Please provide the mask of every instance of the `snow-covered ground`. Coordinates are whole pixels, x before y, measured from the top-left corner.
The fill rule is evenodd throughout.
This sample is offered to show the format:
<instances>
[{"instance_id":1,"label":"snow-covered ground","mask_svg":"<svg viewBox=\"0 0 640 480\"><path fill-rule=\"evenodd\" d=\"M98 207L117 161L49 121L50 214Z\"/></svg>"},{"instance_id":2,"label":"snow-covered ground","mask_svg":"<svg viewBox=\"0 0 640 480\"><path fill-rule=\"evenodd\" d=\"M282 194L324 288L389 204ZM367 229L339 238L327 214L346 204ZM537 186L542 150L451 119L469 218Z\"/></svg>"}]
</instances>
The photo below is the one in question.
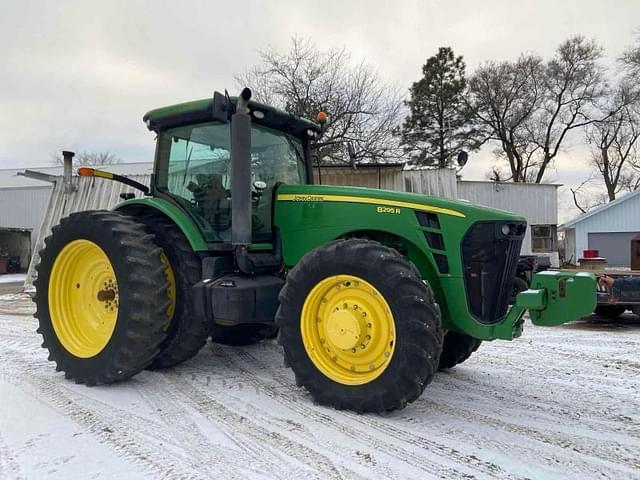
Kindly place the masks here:
<instances>
[{"instance_id":1,"label":"snow-covered ground","mask_svg":"<svg viewBox=\"0 0 640 480\"><path fill-rule=\"evenodd\" d=\"M14 274L0 274L0 283L11 283L24 282L26 278L26 274L22 273L18 273Z\"/></svg>"},{"instance_id":2,"label":"snow-covered ground","mask_svg":"<svg viewBox=\"0 0 640 480\"><path fill-rule=\"evenodd\" d=\"M406 409L383 416L352 414L313 405L305 391L295 387L292 374L284 367L279 347L272 341L244 349L207 345L197 357L180 367L161 372L145 372L122 384L89 388L64 379L42 351L30 300L24 295L0 295L0 479L171 478L281 478L285 479L372 478L424 479L429 478L604 478L625 479L640 478L640 321L630 315L620 326L590 320L550 329L526 325L525 336L513 342L486 342L468 362L447 373L439 374L420 399Z\"/></svg>"}]
</instances>

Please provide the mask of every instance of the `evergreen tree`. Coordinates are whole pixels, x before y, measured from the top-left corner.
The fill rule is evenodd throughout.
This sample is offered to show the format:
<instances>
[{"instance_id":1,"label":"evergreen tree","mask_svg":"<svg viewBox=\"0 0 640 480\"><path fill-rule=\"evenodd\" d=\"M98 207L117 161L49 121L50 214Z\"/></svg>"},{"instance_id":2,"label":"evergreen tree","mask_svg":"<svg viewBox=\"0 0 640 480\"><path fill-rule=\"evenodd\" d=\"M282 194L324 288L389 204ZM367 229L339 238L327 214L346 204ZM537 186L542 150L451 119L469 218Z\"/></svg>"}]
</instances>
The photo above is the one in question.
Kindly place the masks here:
<instances>
[{"instance_id":1,"label":"evergreen tree","mask_svg":"<svg viewBox=\"0 0 640 480\"><path fill-rule=\"evenodd\" d=\"M474 127L473 116L464 99L466 87L465 66L462 56L455 56L451 47L441 47L436 55L429 58L422 69L424 76L410 87L411 99L405 102L410 111L402 126L401 133L401 140L405 150L411 157L412 163L417 165L444 168L452 166L459 151L477 149L480 145L480 132Z\"/></svg>"}]
</instances>

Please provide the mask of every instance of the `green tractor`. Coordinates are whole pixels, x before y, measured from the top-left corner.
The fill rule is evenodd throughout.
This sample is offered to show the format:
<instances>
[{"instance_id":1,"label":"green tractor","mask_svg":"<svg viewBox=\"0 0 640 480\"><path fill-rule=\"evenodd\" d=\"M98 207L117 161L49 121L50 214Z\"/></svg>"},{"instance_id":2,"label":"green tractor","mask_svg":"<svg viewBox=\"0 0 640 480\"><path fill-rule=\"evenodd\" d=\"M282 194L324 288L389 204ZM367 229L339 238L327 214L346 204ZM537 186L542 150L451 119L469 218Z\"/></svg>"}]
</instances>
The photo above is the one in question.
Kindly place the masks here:
<instances>
[{"instance_id":1,"label":"green tractor","mask_svg":"<svg viewBox=\"0 0 640 480\"><path fill-rule=\"evenodd\" d=\"M150 187L110 173L86 168L78 173L122 181L145 191L144 197L127 199L110 211L84 211L62 219L45 242L37 272L35 303L43 345L66 377L88 385L107 384L129 378L146 368L156 369L174 366L194 356L209 338L228 344L248 344L277 333L286 364L294 371L297 384L305 387L317 403L360 412L380 412L399 409L418 398L437 372L465 361L486 340L510 340L521 335L525 310L536 325L557 325L592 313L595 305L595 278L589 273L544 272L534 276L530 289L517 295L514 306L509 306L516 266L527 222L517 215L467 203L422 195L364 188L313 185L311 153L323 128L318 124L250 100L251 92L246 88L237 99L216 92L212 98L152 110L143 117L149 129L157 134L154 171Z\"/></svg>"}]
</instances>

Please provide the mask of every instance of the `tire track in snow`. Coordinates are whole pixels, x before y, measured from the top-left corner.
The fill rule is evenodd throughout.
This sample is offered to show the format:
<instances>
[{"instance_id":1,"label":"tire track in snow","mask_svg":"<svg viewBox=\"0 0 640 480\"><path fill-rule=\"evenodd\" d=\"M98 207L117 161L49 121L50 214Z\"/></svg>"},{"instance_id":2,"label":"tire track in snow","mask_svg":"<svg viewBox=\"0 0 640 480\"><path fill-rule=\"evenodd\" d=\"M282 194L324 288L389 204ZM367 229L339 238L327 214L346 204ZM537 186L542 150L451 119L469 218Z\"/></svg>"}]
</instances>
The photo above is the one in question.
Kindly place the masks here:
<instances>
[{"instance_id":1,"label":"tire track in snow","mask_svg":"<svg viewBox=\"0 0 640 480\"><path fill-rule=\"evenodd\" d=\"M7 480L21 480L26 479L18 463L17 462L13 453L3 439L1 430L0 432L0 478Z\"/></svg>"},{"instance_id":2,"label":"tire track in snow","mask_svg":"<svg viewBox=\"0 0 640 480\"><path fill-rule=\"evenodd\" d=\"M284 377L249 353L243 348L236 348L233 353L252 365L249 369L242 368L243 377L248 382L253 384L263 392L286 406L310 419L331 427L343 434L357 441L362 441L376 450L390 454L399 460L425 472L441 478L448 477L463 477L466 473L447 466L436 463L430 459L378 439L363 429L346 425L335 420L335 416L323 413L316 409L305 405L306 399L299 394L291 393L289 379ZM506 473L498 466L489 462L485 462L474 456L464 454L453 448L438 443L424 437L407 432L397 428L389 422L379 422L374 417L367 415L359 415L348 412L339 412L338 415L349 418L356 424L362 424L380 433L384 436L394 438L399 441L418 446L443 458L449 458L453 459L463 466L492 477L499 476L503 478L523 478ZM253 373L257 369L267 369L280 386L287 387L284 391L275 389L261 380Z\"/></svg>"},{"instance_id":3,"label":"tire track in snow","mask_svg":"<svg viewBox=\"0 0 640 480\"><path fill-rule=\"evenodd\" d=\"M266 473L275 478L290 478L289 475L295 475L295 478L301 478L305 472L297 471L289 471L284 474L281 459L271 451L240 432L231 430L224 431L225 435L243 451L239 452L225 447L225 455L220 455L215 451L221 448L210 443L208 439L200 433L199 428L184 407L180 406L180 402L173 390L173 385L166 381L163 374L159 373L154 375L156 382L160 381L165 384L165 388L158 390L145 384L137 388L147 403L155 408L159 415L171 429L172 434L177 433L178 439L194 448L189 449L197 460L205 466L204 470L209 472L211 478L215 477L219 467L231 461L233 469L228 473L234 473L239 469L250 470L255 474ZM214 470L205 467L209 465L214 465ZM154 383L154 388L159 384Z\"/></svg>"},{"instance_id":4,"label":"tire track in snow","mask_svg":"<svg viewBox=\"0 0 640 480\"><path fill-rule=\"evenodd\" d=\"M135 439L135 432L144 429L144 425L137 424L130 429L122 431L113 426L118 417L99 415L95 400L88 406L82 405L69 396L67 390L61 385L65 380L61 377L48 378L35 368L31 368L25 360L10 358L13 369L27 375L20 375L21 381L30 385L38 396L37 399L53 408L65 417L70 419L83 428L85 432L90 434L100 443L110 446L117 455L126 458L150 472L157 478L170 478L193 479L206 478L199 475L197 471L185 467L179 457L171 456L168 451L159 448L155 450L149 447L149 442ZM122 410L117 412L124 417ZM25 391L31 396L33 392Z\"/></svg>"},{"instance_id":5,"label":"tire track in snow","mask_svg":"<svg viewBox=\"0 0 640 480\"><path fill-rule=\"evenodd\" d=\"M388 465L376 461L365 451L355 450L354 455L345 455L342 451L345 446L336 443L329 439L322 439L321 443L324 450L328 450L334 455L339 457L347 463L355 461L369 472L374 472L381 478L398 478ZM230 362L231 357L226 355L216 357L216 364L234 371L233 381L237 381L239 385L247 384L254 388L256 392L267 395L286 407L288 411L294 412L289 403L275 397L281 392L274 393L265 389L271 388L244 369L239 371L237 361ZM261 422L267 422L277 428L291 431L293 425L296 436L305 438L311 444L319 444L319 439L315 436L303 425L296 422L275 417L270 417L264 409L252 403L246 404L254 409L260 408L263 413L260 419ZM191 374L194 378L196 374L201 373L200 369L194 370L190 369ZM219 398L220 391L216 390L213 396ZM212 396L211 392L203 391L203 394ZM370 450L370 446L366 445L362 450ZM291 382L285 388L291 389ZM305 421L309 418L304 416ZM212 364L215 362L206 362ZM226 379L223 384L227 383Z\"/></svg>"},{"instance_id":6,"label":"tire track in snow","mask_svg":"<svg viewBox=\"0 0 640 480\"><path fill-rule=\"evenodd\" d=\"M577 454L585 456L593 456L602 462L608 469L618 472L624 478L640 467L640 462L635 455L638 452L628 451L628 455L622 458L617 452L627 451L627 446L616 445L609 449L603 449L596 445L592 439L581 439L577 437L516 424L491 417L476 411L468 410L465 405L456 404L456 406L444 405L427 398L420 398L415 402L417 408L424 412L435 410L450 416L476 423L480 422L485 426L489 426L501 431L522 435L529 439L533 439L548 445L565 449L571 449ZM611 462L612 456L617 461L623 461L624 465ZM583 461L586 466L592 464L588 458ZM626 466L630 468L621 468Z\"/></svg>"},{"instance_id":7,"label":"tire track in snow","mask_svg":"<svg viewBox=\"0 0 640 480\"><path fill-rule=\"evenodd\" d=\"M165 375L168 381L176 387L178 392L188 398L192 404L203 416L216 423L220 422L231 428L236 429L253 438L280 451L319 472L323 475L317 478L330 478L334 479L351 478L365 478L346 468L339 471L330 459L317 451L290 439L281 433L267 430L264 426L257 424L250 419L229 409L218 401L202 392L191 383L186 380L179 374L174 371L168 371Z\"/></svg>"},{"instance_id":8,"label":"tire track in snow","mask_svg":"<svg viewBox=\"0 0 640 480\"><path fill-rule=\"evenodd\" d=\"M464 418L472 425L480 423L484 426L487 425L499 430L526 436L556 447L565 449L570 447L583 457L589 457L595 449L598 454L595 458L601 462L608 470L619 471L623 476L628 475L634 470L628 470L626 466L636 469L640 467L640 463L637 459L637 451L632 450L628 445L616 444L612 445L610 449L606 448L602 449L597 446L589 439L581 440L580 449L576 448L575 443L576 437L539 430L498 420L474 411L464 410L465 406L454 408L421 398L415 403L424 402L429 402L429 409L421 409L426 415L434 409L453 417L457 419ZM611 462L610 458L621 459L618 452L627 451L625 466ZM361 416L348 412L340 412L346 416L350 416L358 421L367 423L370 418L365 416ZM585 474L591 472L589 458L585 458L581 463ZM380 431L386 434L389 430L386 424L379 425L374 421L370 426L375 429L378 425ZM276 378L280 375L272 371L274 378L284 385L290 382L287 378ZM266 369L265 365L253 357L257 366ZM398 429L399 435L404 437L408 432ZM249 353L242 349L239 349L241 355ZM566 458L558 458L558 461L566 461ZM495 474L505 475L496 471Z\"/></svg>"}]
</instances>

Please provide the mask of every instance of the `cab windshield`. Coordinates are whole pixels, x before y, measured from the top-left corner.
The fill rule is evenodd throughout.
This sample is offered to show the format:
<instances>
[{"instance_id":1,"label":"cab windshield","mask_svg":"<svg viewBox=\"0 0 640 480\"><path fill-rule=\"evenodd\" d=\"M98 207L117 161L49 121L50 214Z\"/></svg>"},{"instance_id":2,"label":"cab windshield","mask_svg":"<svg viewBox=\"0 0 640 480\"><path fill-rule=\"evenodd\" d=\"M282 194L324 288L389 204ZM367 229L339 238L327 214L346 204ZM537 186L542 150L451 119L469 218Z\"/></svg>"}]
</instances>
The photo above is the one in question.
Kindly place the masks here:
<instances>
[{"instance_id":1,"label":"cab windshield","mask_svg":"<svg viewBox=\"0 0 640 480\"><path fill-rule=\"evenodd\" d=\"M170 195L183 206L200 227L208 242L231 242L230 124L213 122L175 128L161 132L159 138L156 177L156 188ZM275 130L254 124L252 128L251 171L253 193L252 208L252 230L254 243L270 242L272 238L272 212L273 190L280 183L297 184L306 183L306 171L302 143L297 137Z\"/></svg>"}]
</instances>

